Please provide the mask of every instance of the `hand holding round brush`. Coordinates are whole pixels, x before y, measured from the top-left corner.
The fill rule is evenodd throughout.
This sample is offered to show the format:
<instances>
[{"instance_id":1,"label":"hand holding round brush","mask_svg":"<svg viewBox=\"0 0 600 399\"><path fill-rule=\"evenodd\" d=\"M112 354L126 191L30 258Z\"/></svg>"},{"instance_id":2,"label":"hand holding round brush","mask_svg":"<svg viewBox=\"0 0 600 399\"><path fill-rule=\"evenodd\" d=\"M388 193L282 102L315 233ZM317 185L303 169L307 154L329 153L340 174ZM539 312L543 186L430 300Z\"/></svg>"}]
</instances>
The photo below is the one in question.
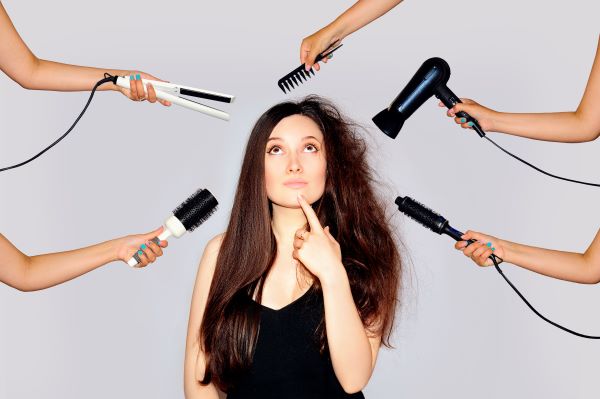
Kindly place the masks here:
<instances>
[{"instance_id":1,"label":"hand holding round brush","mask_svg":"<svg viewBox=\"0 0 600 399\"><path fill-rule=\"evenodd\" d=\"M490 257L493 254L505 260L505 250L501 240L495 237L472 231L470 230L460 237L465 241L457 241L455 244L455 248L462 251L464 255L471 258L474 262L480 266L492 266L493 263ZM468 243L471 239L475 242Z\"/></svg>"},{"instance_id":2,"label":"hand holding round brush","mask_svg":"<svg viewBox=\"0 0 600 399\"><path fill-rule=\"evenodd\" d=\"M135 253L140 261L134 267L142 268L155 261L159 257L163 255L163 250L161 249L168 247L168 242L164 240L158 240L157 237L164 231L164 227L161 227L151 232L145 234L131 235L114 240L117 250L117 258L127 263Z\"/></svg>"},{"instance_id":3,"label":"hand holding round brush","mask_svg":"<svg viewBox=\"0 0 600 399\"><path fill-rule=\"evenodd\" d=\"M145 261L150 260L160 250L159 246L170 236L180 237L188 231L192 231L207 220L216 210L218 203L215 197L207 189L199 189L173 211L173 215L166 219L164 227L150 234L147 239L151 242L142 245L148 246L144 250L140 249L134 253L129 252L128 265L135 267L141 267Z\"/></svg>"}]
</instances>

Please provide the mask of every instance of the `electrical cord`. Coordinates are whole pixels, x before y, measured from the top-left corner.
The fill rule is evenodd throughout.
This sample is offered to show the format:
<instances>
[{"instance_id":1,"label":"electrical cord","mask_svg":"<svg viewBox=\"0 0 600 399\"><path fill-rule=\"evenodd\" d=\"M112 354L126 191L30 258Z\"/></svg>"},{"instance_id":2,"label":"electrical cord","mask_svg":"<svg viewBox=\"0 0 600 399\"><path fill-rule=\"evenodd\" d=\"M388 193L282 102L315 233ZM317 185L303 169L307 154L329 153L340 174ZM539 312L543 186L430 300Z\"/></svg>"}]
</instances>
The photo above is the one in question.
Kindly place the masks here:
<instances>
[{"instance_id":1,"label":"electrical cord","mask_svg":"<svg viewBox=\"0 0 600 399\"><path fill-rule=\"evenodd\" d=\"M523 301L535 314L543 320L552 325L564 331L579 337L590 339L600 339L600 336L595 336L579 333L563 326L547 318L534 308L530 303L524 296L506 276L500 268L496 259L492 256L490 256L495 268L498 272L509 285Z\"/></svg>"},{"instance_id":2,"label":"electrical cord","mask_svg":"<svg viewBox=\"0 0 600 399\"><path fill-rule=\"evenodd\" d=\"M555 175L545 171L538 167L513 154L505 149L488 137L478 123L474 122L473 129L477 132L479 136L486 139L503 152L524 164L541 173L547 176L552 177L557 179L574 183L596 187L600 187L600 183L591 183L563 177ZM471 121L475 121L471 118L473 117L468 117Z\"/></svg>"},{"instance_id":3,"label":"electrical cord","mask_svg":"<svg viewBox=\"0 0 600 399\"><path fill-rule=\"evenodd\" d=\"M6 167L0 168L0 172L2 172L17 168L25 165L31 162L39 157L56 145L68 135L76 125L84 114L89 106L94 95L99 86L105 83L111 82L116 84L117 77L107 73L105 73L104 78L97 82L91 91L88 101L79 115L69 129L60 137L47 147L32 157L24 161L14 165Z\"/></svg>"}]
</instances>

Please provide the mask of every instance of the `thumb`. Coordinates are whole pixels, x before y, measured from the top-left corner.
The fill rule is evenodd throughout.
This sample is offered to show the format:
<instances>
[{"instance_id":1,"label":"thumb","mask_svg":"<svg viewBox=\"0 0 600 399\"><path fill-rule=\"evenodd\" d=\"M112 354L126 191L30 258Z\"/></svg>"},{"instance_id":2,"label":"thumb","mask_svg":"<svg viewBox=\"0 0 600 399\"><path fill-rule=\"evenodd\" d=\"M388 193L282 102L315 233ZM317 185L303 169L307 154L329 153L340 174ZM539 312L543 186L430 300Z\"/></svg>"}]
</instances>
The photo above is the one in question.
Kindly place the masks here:
<instances>
[{"instance_id":1,"label":"thumb","mask_svg":"<svg viewBox=\"0 0 600 399\"><path fill-rule=\"evenodd\" d=\"M471 239L482 242L488 242L490 237L484 234L477 232L468 230L461 238L465 240L469 240Z\"/></svg>"},{"instance_id":2,"label":"thumb","mask_svg":"<svg viewBox=\"0 0 600 399\"><path fill-rule=\"evenodd\" d=\"M163 232L164 228L165 227L161 226L160 227L151 232L144 234L143 236L145 240L149 240L160 235Z\"/></svg>"}]
</instances>

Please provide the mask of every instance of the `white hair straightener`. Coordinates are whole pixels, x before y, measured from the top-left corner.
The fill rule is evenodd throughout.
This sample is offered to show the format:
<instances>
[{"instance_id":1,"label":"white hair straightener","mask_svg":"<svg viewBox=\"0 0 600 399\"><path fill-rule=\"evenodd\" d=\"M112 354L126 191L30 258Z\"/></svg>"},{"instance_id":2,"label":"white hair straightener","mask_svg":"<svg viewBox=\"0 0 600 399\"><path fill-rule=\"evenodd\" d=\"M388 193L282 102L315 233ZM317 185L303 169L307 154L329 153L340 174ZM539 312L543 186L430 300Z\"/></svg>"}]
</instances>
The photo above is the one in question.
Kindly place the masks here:
<instances>
[{"instance_id":1,"label":"white hair straightener","mask_svg":"<svg viewBox=\"0 0 600 399\"><path fill-rule=\"evenodd\" d=\"M158 99L169 101L172 103L224 120L230 120L229 114L221 110L188 99L180 96L188 96L227 103L232 103L235 98L233 95L219 93L172 83L145 79L142 79L144 89L147 93L146 85L149 83L153 86ZM130 79L127 77L118 77L116 81L117 85L126 89L130 88Z\"/></svg>"},{"instance_id":2,"label":"white hair straightener","mask_svg":"<svg viewBox=\"0 0 600 399\"><path fill-rule=\"evenodd\" d=\"M152 84L155 90L157 98L218 118L224 120L229 120L229 114L221 110L181 97L182 96L189 96L227 103L233 102L234 96L175 84L166 82L142 79L144 90L147 90L146 86L148 83ZM130 87L129 79L124 77L115 76L105 73L104 78L97 82L92 89L89 98L82 111L68 130L51 144L37 154L22 162L9 166L0 168L0 172L6 171L20 167L29 163L41 156L61 141L70 133L86 111L89 106L96 91L101 85L111 82L121 87L129 89Z\"/></svg>"}]
</instances>

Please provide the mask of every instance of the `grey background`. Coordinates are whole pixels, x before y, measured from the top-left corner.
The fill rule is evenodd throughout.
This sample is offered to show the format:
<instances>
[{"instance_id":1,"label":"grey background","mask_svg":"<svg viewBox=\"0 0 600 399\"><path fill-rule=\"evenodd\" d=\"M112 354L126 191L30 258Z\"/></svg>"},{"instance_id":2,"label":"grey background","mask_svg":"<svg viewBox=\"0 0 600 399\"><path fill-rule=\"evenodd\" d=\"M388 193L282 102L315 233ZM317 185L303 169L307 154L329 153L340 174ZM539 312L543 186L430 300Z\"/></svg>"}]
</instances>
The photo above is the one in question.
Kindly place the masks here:
<instances>
[{"instance_id":1,"label":"grey background","mask_svg":"<svg viewBox=\"0 0 600 399\"><path fill-rule=\"evenodd\" d=\"M41 292L23 293L0 285L0 398L161 398L182 396L182 368L189 304L199 258L207 241L226 227L246 138L255 119L271 105L284 99L275 82L298 64L299 41L337 16L353 1L154 2L136 1L81 2L58 0L51 2L3 1L22 37L39 57L75 64L144 70L167 80L237 95L235 104L222 106L233 114L228 123L184 109L133 103L116 93L98 93L85 117L65 141L31 165L0 175L0 230L26 254L65 250L157 227L173 208L198 187L207 187L220 199L220 210L200 230L172 242L161 261L142 271L117 262L68 283ZM598 43L598 1L413 1L407 1L384 17L345 40L346 45L313 81L292 92L295 98L314 92L333 99L343 110L370 130L371 154L391 203L397 194L410 195L448 217L457 228L479 230L528 244L583 252L598 229L600 190L551 180L511 160L477 136L454 126L432 98L412 116L395 142L377 131L369 119L389 104L425 59L440 55L452 66L450 86L459 96L471 97L495 109L519 112L574 110L582 95ZM480 269L452 248L453 242L398 216L395 220L406 243L406 285L392 350L381 349L375 372L365 392L367 397L554 398L597 398L600 343L569 336L536 318L492 269ZM17 163L43 148L66 130L80 111L89 94L27 91L0 75L0 166ZM544 314L577 330L600 335L600 288L556 281L505 264L504 271ZM499 143L552 172L589 181L600 181L599 143L553 144L495 135Z\"/></svg>"}]
</instances>

